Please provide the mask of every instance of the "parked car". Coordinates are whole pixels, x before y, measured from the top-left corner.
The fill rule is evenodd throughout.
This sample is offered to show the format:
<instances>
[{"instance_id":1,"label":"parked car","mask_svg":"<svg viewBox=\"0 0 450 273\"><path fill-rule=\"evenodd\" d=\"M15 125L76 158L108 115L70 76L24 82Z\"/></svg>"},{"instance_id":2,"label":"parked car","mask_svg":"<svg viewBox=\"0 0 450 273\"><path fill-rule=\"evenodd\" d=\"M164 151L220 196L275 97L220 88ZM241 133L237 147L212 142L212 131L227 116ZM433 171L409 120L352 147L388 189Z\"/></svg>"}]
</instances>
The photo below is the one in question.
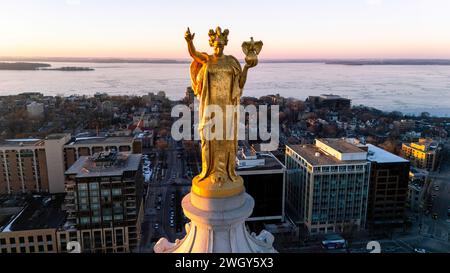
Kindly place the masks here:
<instances>
[{"instance_id":1,"label":"parked car","mask_svg":"<svg viewBox=\"0 0 450 273\"><path fill-rule=\"evenodd\" d=\"M438 218L438 214L437 213L433 213L432 218L435 220L439 219Z\"/></svg>"},{"instance_id":2,"label":"parked car","mask_svg":"<svg viewBox=\"0 0 450 273\"><path fill-rule=\"evenodd\" d=\"M416 253L422 253L423 254L428 252L424 249L420 248L415 248L414 251Z\"/></svg>"}]
</instances>

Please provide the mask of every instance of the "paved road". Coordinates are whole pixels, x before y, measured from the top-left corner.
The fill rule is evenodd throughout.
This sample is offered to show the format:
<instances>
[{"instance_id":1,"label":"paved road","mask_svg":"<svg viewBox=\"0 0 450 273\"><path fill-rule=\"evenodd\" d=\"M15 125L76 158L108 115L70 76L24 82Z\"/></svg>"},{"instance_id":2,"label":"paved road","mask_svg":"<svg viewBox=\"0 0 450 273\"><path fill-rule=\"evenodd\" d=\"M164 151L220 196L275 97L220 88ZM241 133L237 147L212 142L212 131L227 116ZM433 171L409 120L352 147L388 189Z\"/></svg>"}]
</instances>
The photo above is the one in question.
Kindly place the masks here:
<instances>
[{"instance_id":1,"label":"paved road","mask_svg":"<svg viewBox=\"0 0 450 273\"><path fill-rule=\"evenodd\" d=\"M444 156L441 166L440 171L431 173L430 176L432 180L432 184L430 186L430 194L435 196L433 203L433 207L430 215L422 217L421 220L422 226L420 230L421 235L450 243L449 232L450 234L450 224L447 219L449 219L447 214L450 207L450 152L449 154L450 145L446 143L446 153ZM437 213L437 219L432 219L433 213ZM434 190L436 186L440 187L438 191Z\"/></svg>"},{"instance_id":2,"label":"paved road","mask_svg":"<svg viewBox=\"0 0 450 273\"><path fill-rule=\"evenodd\" d=\"M168 140L169 148L162 152L161 160L155 160L154 174L153 179L150 185L146 200L145 217L142 227L142 240L140 252L152 252L153 244L160 238L165 237L172 242L183 237L185 218L184 220L181 205L181 199L190 189L191 183L188 177L183 178L186 167L186 163L183 156L179 156L180 150L179 151L180 144L170 139ZM175 226L170 226L170 213L172 209L174 213ZM159 228L154 229L154 223L158 224ZM155 209L159 204L160 210ZM157 203L160 196L161 202ZM175 197L172 201L172 193Z\"/></svg>"}]
</instances>

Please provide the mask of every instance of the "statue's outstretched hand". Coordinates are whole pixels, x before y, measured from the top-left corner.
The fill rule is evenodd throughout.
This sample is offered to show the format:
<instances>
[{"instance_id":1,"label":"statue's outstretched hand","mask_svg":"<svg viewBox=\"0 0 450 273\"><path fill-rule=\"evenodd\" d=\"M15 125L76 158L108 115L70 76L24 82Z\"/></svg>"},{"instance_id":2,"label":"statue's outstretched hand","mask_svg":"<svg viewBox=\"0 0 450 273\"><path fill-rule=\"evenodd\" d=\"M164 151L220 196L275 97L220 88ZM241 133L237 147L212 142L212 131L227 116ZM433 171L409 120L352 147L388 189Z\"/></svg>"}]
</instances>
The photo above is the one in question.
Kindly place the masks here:
<instances>
[{"instance_id":1,"label":"statue's outstretched hand","mask_svg":"<svg viewBox=\"0 0 450 273\"><path fill-rule=\"evenodd\" d=\"M194 40L195 34L196 33L191 34L190 29L188 28L185 34L185 38L187 42L192 42Z\"/></svg>"}]
</instances>

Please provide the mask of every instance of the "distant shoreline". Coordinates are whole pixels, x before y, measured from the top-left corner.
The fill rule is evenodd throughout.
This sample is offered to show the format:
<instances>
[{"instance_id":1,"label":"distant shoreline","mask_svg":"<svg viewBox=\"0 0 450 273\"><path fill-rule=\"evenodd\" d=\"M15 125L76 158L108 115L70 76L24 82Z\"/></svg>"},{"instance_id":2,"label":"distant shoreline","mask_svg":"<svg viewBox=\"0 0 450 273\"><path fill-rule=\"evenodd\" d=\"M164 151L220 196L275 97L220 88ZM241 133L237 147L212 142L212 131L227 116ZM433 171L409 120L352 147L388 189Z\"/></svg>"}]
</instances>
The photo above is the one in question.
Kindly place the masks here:
<instances>
[{"instance_id":1,"label":"distant shoreline","mask_svg":"<svg viewBox=\"0 0 450 273\"><path fill-rule=\"evenodd\" d=\"M357 66L368 65L441 65L450 66L450 59L260 59L260 63L321 63L329 65L353 65ZM141 64L188 64L192 61L188 59L148 59L142 58L138 59L124 58L74 58L56 57L52 58L38 57L31 58L21 57L0 57L0 62L55 62L78 63L118 63Z\"/></svg>"},{"instance_id":2,"label":"distant shoreline","mask_svg":"<svg viewBox=\"0 0 450 273\"><path fill-rule=\"evenodd\" d=\"M85 67L75 67L73 66L67 67L51 68L51 65L46 63L40 63L18 62L0 62L0 70L21 71L61 71L65 72L82 71L94 71L94 69L93 68Z\"/></svg>"}]
</instances>

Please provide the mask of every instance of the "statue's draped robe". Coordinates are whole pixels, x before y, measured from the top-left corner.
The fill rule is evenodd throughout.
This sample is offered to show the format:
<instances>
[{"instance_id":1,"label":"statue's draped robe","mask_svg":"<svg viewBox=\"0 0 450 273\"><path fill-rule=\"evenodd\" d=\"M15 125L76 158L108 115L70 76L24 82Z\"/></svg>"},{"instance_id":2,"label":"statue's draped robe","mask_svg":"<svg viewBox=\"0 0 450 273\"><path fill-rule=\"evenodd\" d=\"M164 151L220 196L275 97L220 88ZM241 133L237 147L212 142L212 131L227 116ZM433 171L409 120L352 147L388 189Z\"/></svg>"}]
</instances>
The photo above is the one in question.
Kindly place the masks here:
<instances>
[{"instance_id":1,"label":"statue's draped robe","mask_svg":"<svg viewBox=\"0 0 450 273\"><path fill-rule=\"evenodd\" d=\"M191 65L190 70L193 90L200 102L199 111L200 118L199 123L199 133L201 138L202 160L202 172L194 179L200 182L205 179L210 179L214 183L221 183L229 181L237 182L243 179L236 174L235 167L236 161L238 126L238 116L240 100L242 90L239 86L240 77L242 70L240 65L236 58L232 56L224 56L218 63L209 62L202 64L194 60ZM212 114L207 113L206 107L210 105L217 105L222 109L223 115L223 140L219 140L207 138L210 127ZM234 106L237 111L232 113L232 119L228 118L230 124L226 124L226 118L230 111L226 112L226 105Z\"/></svg>"}]
</instances>

